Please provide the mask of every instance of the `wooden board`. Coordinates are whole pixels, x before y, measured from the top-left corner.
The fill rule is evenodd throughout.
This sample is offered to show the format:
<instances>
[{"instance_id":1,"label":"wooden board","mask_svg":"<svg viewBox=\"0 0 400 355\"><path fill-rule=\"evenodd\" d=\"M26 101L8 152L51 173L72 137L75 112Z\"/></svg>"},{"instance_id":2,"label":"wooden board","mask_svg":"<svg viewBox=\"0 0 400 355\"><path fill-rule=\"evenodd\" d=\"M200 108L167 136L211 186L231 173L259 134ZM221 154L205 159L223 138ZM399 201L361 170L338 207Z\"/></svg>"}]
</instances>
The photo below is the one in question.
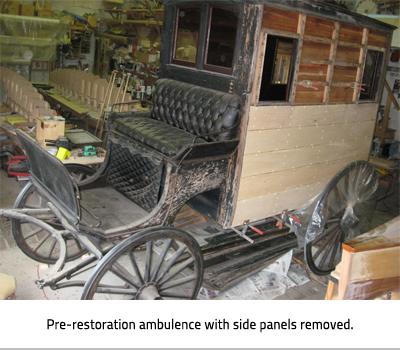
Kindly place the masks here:
<instances>
[{"instance_id":1,"label":"wooden board","mask_svg":"<svg viewBox=\"0 0 400 355\"><path fill-rule=\"evenodd\" d=\"M400 216L393 220L373 230L351 240L343 244L343 251L340 269L338 299L370 299L392 291L400 291Z\"/></svg>"},{"instance_id":2,"label":"wooden board","mask_svg":"<svg viewBox=\"0 0 400 355\"><path fill-rule=\"evenodd\" d=\"M285 106L273 106L251 107L245 146L237 204L233 224L238 226L248 219L253 221L280 213L283 209L296 209L318 194L340 169L355 160L367 160L375 125L375 117L378 104L350 105Z\"/></svg>"},{"instance_id":3,"label":"wooden board","mask_svg":"<svg viewBox=\"0 0 400 355\"><path fill-rule=\"evenodd\" d=\"M264 12L262 26L263 27L284 31L292 32L293 33L297 33L298 22L299 14L293 12L283 11L275 9L264 8Z\"/></svg>"},{"instance_id":4,"label":"wooden board","mask_svg":"<svg viewBox=\"0 0 400 355\"><path fill-rule=\"evenodd\" d=\"M311 16L307 16L307 20L305 30L305 35L327 38L331 39L332 37L333 32L334 28L334 22L318 18Z\"/></svg>"},{"instance_id":5,"label":"wooden board","mask_svg":"<svg viewBox=\"0 0 400 355\"><path fill-rule=\"evenodd\" d=\"M80 106L66 99L61 96L54 94L49 94L49 96L63 104L67 106L79 114L87 113L88 111L88 109Z\"/></svg>"},{"instance_id":6,"label":"wooden board","mask_svg":"<svg viewBox=\"0 0 400 355\"><path fill-rule=\"evenodd\" d=\"M345 123L375 120L378 107L378 103L367 103L369 104L349 105L330 105L296 106L265 106L251 107L249 117L248 130L277 129L295 127L310 126L331 125L335 123Z\"/></svg>"},{"instance_id":7,"label":"wooden board","mask_svg":"<svg viewBox=\"0 0 400 355\"><path fill-rule=\"evenodd\" d=\"M360 44L362 40L363 36L363 28L359 27L351 26L352 25L343 24L342 26L341 24L341 29L339 35L339 41L343 41L351 43Z\"/></svg>"}]
</instances>

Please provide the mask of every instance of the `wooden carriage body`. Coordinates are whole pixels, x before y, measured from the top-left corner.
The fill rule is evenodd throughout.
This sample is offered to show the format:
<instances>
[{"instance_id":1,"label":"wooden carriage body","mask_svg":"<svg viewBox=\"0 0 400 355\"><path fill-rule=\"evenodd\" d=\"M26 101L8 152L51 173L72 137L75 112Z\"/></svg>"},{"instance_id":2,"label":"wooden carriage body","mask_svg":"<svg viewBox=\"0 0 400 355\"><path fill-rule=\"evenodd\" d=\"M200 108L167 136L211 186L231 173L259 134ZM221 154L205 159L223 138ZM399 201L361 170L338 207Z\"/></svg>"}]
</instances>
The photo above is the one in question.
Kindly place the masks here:
<instances>
[{"instance_id":1,"label":"wooden carriage body","mask_svg":"<svg viewBox=\"0 0 400 355\"><path fill-rule=\"evenodd\" d=\"M343 167L355 160L368 160L384 81L393 28L385 24L340 8L313 1L216 1L203 3L196 1L166 1L160 72L160 76L236 95L241 99L239 144L228 165L228 178L216 192L214 207L217 222L226 228L276 215L287 209L298 208L321 191L330 179Z\"/></svg>"}]
</instances>

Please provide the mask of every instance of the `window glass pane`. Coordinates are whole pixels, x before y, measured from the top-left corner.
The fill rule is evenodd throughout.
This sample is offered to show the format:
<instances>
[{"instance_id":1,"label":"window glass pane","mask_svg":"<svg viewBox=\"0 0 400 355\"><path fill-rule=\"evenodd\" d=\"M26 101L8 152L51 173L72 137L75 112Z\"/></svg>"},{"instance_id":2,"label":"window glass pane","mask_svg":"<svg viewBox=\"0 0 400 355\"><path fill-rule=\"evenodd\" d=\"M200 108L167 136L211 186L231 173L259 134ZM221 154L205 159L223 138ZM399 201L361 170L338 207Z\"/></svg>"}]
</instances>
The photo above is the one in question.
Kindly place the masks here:
<instances>
[{"instance_id":1,"label":"window glass pane","mask_svg":"<svg viewBox=\"0 0 400 355\"><path fill-rule=\"evenodd\" d=\"M274 84L287 84L291 61L293 45L293 43L289 42L278 41L277 50L275 60L274 70L272 82Z\"/></svg>"},{"instance_id":2,"label":"window glass pane","mask_svg":"<svg viewBox=\"0 0 400 355\"><path fill-rule=\"evenodd\" d=\"M367 53L365 66L363 78L362 82L364 91L361 91L360 99L369 99L374 100L377 89L378 80L382 69L382 59L383 55L382 52L370 50L368 50Z\"/></svg>"},{"instance_id":3,"label":"window glass pane","mask_svg":"<svg viewBox=\"0 0 400 355\"><path fill-rule=\"evenodd\" d=\"M176 37L174 59L185 61L191 63L196 63L197 52L197 48L199 33L200 20L201 12L200 8L181 8L177 10L178 12L178 21Z\"/></svg>"},{"instance_id":4,"label":"window glass pane","mask_svg":"<svg viewBox=\"0 0 400 355\"><path fill-rule=\"evenodd\" d=\"M233 68L234 53L235 47L238 18L234 11L228 9L216 8L211 8L211 19L209 36L207 53L206 64L227 68Z\"/></svg>"}]
</instances>

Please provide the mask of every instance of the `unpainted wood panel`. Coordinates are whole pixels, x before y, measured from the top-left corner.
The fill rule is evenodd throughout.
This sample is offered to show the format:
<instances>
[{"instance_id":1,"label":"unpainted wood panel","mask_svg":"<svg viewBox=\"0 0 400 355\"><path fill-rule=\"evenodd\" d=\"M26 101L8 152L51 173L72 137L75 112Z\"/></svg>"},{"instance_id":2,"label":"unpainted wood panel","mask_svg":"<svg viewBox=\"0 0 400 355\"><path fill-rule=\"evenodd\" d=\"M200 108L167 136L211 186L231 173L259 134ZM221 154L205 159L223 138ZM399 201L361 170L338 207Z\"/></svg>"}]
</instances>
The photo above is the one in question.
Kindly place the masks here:
<instances>
[{"instance_id":1,"label":"unpainted wood panel","mask_svg":"<svg viewBox=\"0 0 400 355\"><path fill-rule=\"evenodd\" d=\"M235 215L233 221L233 226L243 225L244 221L249 220L252 222L279 214L286 209L290 210L297 209L320 193L329 181L329 180L313 184L276 193L256 197L240 201L237 201Z\"/></svg>"},{"instance_id":2,"label":"unpainted wood panel","mask_svg":"<svg viewBox=\"0 0 400 355\"><path fill-rule=\"evenodd\" d=\"M341 24L340 30L339 33L339 41L343 41L358 44L362 44L363 32L363 28L349 25L345 24Z\"/></svg>"},{"instance_id":3,"label":"unpainted wood panel","mask_svg":"<svg viewBox=\"0 0 400 355\"><path fill-rule=\"evenodd\" d=\"M332 80L334 82L355 82L357 77L357 69L358 68L354 67L335 66L334 69Z\"/></svg>"},{"instance_id":4,"label":"unpainted wood panel","mask_svg":"<svg viewBox=\"0 0 400 355\"><path fill-rule=\"evenodd\" d=\"M298 79L299 81L303 80L318 81L326 81L326 77L328 69L327 65L312 64L306 63L301 63L299 69Z\"/></svg>"},{"instance_id":5,"label":"unpainted wood panel","mask_svg":"<svg viewBox=\"0 0 400 355\"><path fill-rule=\"evenodd\" d=\"M333 161L340 159L344 159L360 157L365 160L368 159L369 151L371 144L371 138L374 131L370 131L370 137L366 137L344 142L324 143L318 145L295 148L290 148L260 153L245 155L242 166L242 178L285 170L294 169L305 166Z\"/></svg>"},{"instance_id":6,"label":"unpainted wood panel","mask_svg":"<svg viewBox=\"0 0 400 355\"><path fill-rule=\"evenodd\" d=\"M336 53L336 55L335 62L359 64L360 50L361 49L351 47L343 46L338 45Z\"/></svg>"},{"instance_id":7,"label":"unpainted wood panel","mask_svg":"<svg viewBox=\"0 0 400 355\"><path fill-rule=\"evenodd\" d=\"M238 200L242 200L268 194L274 193L308 185L329 179L334 176L337 172L355 159L351 155L350 157L339 160L314 164L314 162L310 162L310 165L273 172L265 174L255 175L241 178Z\"/></svg>"},{"instance_id":8,"label":"unpainted wood panel","mask_svg":"<svg viewBox=\"0 0 400 355\"><path fill-rule=\"evenodd\" d=\"M332 45L323 43L310 41L304 41L303 44L301 57L306 59L317 60L329 60L331 46Z\"/></svg>"},{"instance_id":9,"label":"unpainted wood panel","mask_svg":"<svg viewBox=\"0 0 400 355\"><path fill-rule=\"evenodd\" d=\"M262 27L291 32L297 33L298 22L299 14L297 13L285 11L278 10L276 9L264 8L263 16Z\"/></svg>"},{"instance_id":10,"label":"unpainted wood panel","mask_svg":"<svg viewBox=\"0 0 400 355\"><path fill-rule=\"evenodd\" d=\"M350 87L337 86L333 86L331 87L330 98L330 102L350 102L354 99L353 98L354 89Z\"/></svg>"},{"instance_id":11,"label":"unpainted wood panel","mask_svg":"<svg viewBox=\"0 0 400 355\"><path fill-rule=\"evenodd\" d=\"M246 139L246 144L244 154L255 154L263 152L285 149L288 149L339 142L343 142L367 137L371 139L373 130L375 124L375 120L370 121L343 123L336 123L331 125L313 126L286 128L274 130L270 130L248 131Z\"/></svg>"},{"instance_id":12,"label":"unpainted wood panel","mask_svg":"<svg viewBox=\"0 0 400 355\"><path fill-rule=\"evenodd\" d=\"M368 103L364 104L315 105L295 106L252 106L250 109L248 125L248 131L255 130L273 129L325 125L335 123L345 123L375 120L378 107L378 103Z\"/></svg>"},{"instance_id":13,"label":"unpainted wood panel","mask_svg":"<svg viewBox=\"0 0 400 355\"><path fill-rule=\"evenodd\" d=\"M368 43L366 43L370 46L381 47L386 47L387 37L388 39L388 34L382 33L375 31L370 31L368 37Z\"/></svg>"},{"instance_id":14,"label":"unpainted wood panel","mask_svg":"<svg viewBox=\"0 0 400 355\"><path fill-rule=\"evenodd\" d=\"M323 102L324 92L324 87L315 85L313 86L318 87L318 90L313 90L315 89L305 87L300 84L297 87L295 99L295 103L321 103Z\"/></svg>"},{"instance_id":15,"label":"unpainted wood panel","mask_svg":"<svg viewBox=\"0 0 400 355\"><path fill-rule=\"evenodd\" d=\"M326 185L333 177L332 175L328 180L318 182L303 186L296 187L291 189L283 190L279 192L275 192L265 195L258 195L252 198L237 201L235 215L233 221L233 225L242 225L245 220L255 221L276 215L287 209L292 210L300 207L320 193ZM349 163L352 161L361 160L365 160L368 158L368 154L363 154L359 155L356 155L351 159L345 161Z\"/></svg>"},{"instance_id":16,"label":"unpainted wood panel","mask_svg":"<svg viewBox=\"0 0 400 355\"><path fill-rule=\"evenodd\" d=\"M357 253L352 254L351 281L364 280L372 280L381 278L400 277L400 247L394 247L392 248L374 250Z\"/></svg>"},{"instance_id":17,"label":"unpainted wood panel","mask_svg":"<svg viewBox=\"0 0 400 355\"><path fill-rule=\"evenodd\" d=\"M333 32L334 28L334 22L318 18L311 16L307 16L307 18L305 28L305 35L307 35L319 37L332 39Z\"/></svg>"}]
</instances>

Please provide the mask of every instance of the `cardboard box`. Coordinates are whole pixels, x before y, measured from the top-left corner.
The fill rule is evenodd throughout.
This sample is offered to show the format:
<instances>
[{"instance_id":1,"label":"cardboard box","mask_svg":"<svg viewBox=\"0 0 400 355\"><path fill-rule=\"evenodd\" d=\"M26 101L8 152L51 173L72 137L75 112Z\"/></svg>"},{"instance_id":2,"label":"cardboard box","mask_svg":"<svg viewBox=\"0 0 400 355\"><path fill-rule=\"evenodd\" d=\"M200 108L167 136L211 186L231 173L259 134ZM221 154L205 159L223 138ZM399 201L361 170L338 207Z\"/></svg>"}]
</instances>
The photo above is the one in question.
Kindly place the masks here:
<instances>
[{"instance_id":1,"label":"cardboard box","mask_svg":"<svg viewBox=\"0 0 400 355\"><path fill-rule=\"evenodd\" d=\"M52 6L51 3L42 3L42 1L36 1L35 4L35 11L50 11Z\"/></svg>"},{"instance_id":2,"label":"cardboard box","mask_svg":"<svg viewBox=\"0 0 400 355\"><path fill-rule=\"evenodd\" d=\"M37 16L43 18L52 18L52 16L51 11L47 10L43 10L41 11L37 11Z\"/></svg>"},{"instance_id":3,"label":"cardboard box","mask_svg":"<svg viewBox=\"0 0 400 355\"><path fill-rule=\"evenodd\" d=\"M34 5L30 5L23 4L19 5L19 15L24 16L34 16L35 7Z\"/></svg>"},{"instance_id":4,"label":"cardboard box","mask_svg":"<svg viewBox=\"0 0 400 355\"><path fill-rule=\"evenodd\" d=\"M95 15L88 15L87 20L90 26L94 27L95 29L97 26L97 14L93 14Z\"/></svg>"},{"instance_id":5,"label":"cardboard box","mask_svg":"<svg viewBox=\"0 0 400 355\"><path fill-rule=\"evenodd\" d=\"M62 117L58 116L49 117L47 116L40 116L37 118L36 131L36 138L40 145L46 146L45 140L48 139L53 140L57 140L59 136L65 136L65 121Z\"/></svg>"},{"instance_id":6,"label":"cardboard box","mask_svg":"<svg viewBox=\"0 0 400 355\"><path fill-rule=\"evenodd\" d=\"M149 63L156 62L158 57L157 54L153 54L145 53L137 51L135 54L137 56L138 60L138 62L145 63Z\"/></svg>"},{"instance_id":7,"label":"cardboard box","mask_svg":"<svg viewBox=\"0 0 400 355\"><path fill-rule=\"evenodd\" d=\"M5 11L6 14L13 15L19 15L19 2L15 1L12 1L8 6Z\"/></svg>"}]
</instances>

